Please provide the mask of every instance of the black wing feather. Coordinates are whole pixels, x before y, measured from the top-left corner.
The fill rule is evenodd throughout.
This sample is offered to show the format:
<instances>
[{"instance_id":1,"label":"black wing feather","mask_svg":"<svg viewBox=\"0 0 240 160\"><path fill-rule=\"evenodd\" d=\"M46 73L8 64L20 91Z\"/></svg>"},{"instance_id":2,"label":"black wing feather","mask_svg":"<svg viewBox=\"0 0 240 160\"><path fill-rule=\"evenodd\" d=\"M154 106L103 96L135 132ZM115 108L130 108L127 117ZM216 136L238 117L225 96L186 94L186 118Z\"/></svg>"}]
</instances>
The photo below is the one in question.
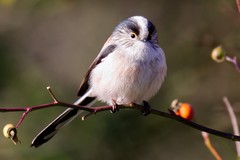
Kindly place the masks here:
<instances>
[{"instance_id":1,"label":"black wing feather","mask_svg":"<svg viewBox=\"0 0 240 160\"><path fill-rule=\"evenodd\" d=\"M44 143L45 143L51 139L57 132L59 128L59 125L63 125L75 116L77 115L79 110L77 109L69 109L64 112L52 122L36 136L32 142L32 147L38 147ZM88 72L86 73L85 77L82 82L79 90L78 95L81 96L85 94L89 88L89 83L88 85L89 77L91 72L102 60L104 58L115 50L116 46L117 45L110 45L104 49L94 61L89 68ZM87 105L92 102L95 98L96 97L87 97L78 105Z\"/></svg>"}]
</instances>

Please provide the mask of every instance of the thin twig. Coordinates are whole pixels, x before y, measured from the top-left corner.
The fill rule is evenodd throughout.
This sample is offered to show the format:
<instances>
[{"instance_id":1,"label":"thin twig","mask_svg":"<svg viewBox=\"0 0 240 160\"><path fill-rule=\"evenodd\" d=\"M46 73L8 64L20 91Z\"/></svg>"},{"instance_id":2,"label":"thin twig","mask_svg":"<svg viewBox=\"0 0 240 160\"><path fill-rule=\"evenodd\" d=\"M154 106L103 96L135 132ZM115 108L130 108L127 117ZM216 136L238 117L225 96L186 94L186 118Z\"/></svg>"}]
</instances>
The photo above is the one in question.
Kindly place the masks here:
<instances>
[{"instance_id":1,"label":"thin twig","mask_svg":"<svg viewBox=\"0 0 240 160\"><path fill-rule=\"evenodd\" d=\"M232 57L227 56L226 55L225 60L233 64L238 72L240 72L240 65L237 60L237 57L236 56Z\"/></svg>"},{"instance_id":2,"label":"thin twig","mask_svg":"<svg viewBox=\"0 0 240 160\"><path fill-rule=\"evenodd\" d=\"M238 9L239 14L240 12L240 0L236 0L237 7Z\"/></svg>"},{"instance_id":3,"label":"thin twig","mask_svg":"<svg viewBox=\"0 0 240 160\"><path fill-rule=\"evenodd\" d=\"M54 102L58 102L58 100L54 94L53 93L50 86L48 86L47 89L54 101Z\"/></svg>"},{"instance_id":4,"label":"thin twig","mask_svg":"<svg viewBox=\"0 0 240 160\"><path fill-rule=\"evenodd\" d=\"M223 102L224 102L229 114L233 129L233 133L236 135L239 135L239 129L237 119L232 106L229 101L227 97L223 97ZM237 156L240 157L240 142L235 142L236 146Z\"/></svg>"},{"instance_id":5,"label":"thin twig","mask_svg":"<svg viewBox=\"0 0 240 160\"><path fill-rule=\"evenodd\" d=\"M19 120L19 121L16 126L17 129L21 124L27 115L31 110L30 108L26 108L26 111L24 112Z\"/></svg>"},{"instance_id":6,"label":"thin twig","mask_svg":"<svg viewBox=\"0 0 240 160\"><path fill-rule=\"evenodd\" d=\"M202 131L201 133L204 140L204 142L206 146L212 154L216 159L217 160L222 160L221 156L219 154L213 146L209 137L209 134L205 132Z\"/></svg>"}]
</instances>

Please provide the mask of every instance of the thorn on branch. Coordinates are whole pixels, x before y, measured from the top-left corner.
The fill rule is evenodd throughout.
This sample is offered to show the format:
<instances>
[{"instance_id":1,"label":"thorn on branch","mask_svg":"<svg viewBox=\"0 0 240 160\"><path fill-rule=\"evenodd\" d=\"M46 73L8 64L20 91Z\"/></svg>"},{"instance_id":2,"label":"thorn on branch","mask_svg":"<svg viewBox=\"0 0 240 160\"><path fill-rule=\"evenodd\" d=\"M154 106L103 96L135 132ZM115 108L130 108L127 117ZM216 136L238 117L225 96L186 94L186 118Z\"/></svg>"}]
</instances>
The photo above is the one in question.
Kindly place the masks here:
<instances>
[{"instance_id":1,"label":"thorn on branch","mask_svg":"<svg viewBox=\"0 0 240 160\"><path fill-rule=\"evenodd\" d=\"M58 100L54 94L53 93L50 86L47 86L47 89L49 93L54 101L54 102L58 102Z\"/></svg>"}]
</instances>

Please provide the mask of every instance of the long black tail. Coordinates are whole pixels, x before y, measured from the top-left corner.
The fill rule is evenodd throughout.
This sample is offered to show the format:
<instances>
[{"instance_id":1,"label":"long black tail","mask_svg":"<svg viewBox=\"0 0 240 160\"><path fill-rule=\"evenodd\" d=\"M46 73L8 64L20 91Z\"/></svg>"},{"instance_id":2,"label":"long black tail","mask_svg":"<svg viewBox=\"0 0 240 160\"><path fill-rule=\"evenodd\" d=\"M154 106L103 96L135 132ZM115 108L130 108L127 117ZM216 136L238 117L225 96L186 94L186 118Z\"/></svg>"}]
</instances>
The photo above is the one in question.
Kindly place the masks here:
<instances>
[{"instance_id":1,"label":"long black tail","mask_svg":"<svg viewBox=\"0 0 240 160\"><path fill-rule=\"evenodd\" d=\"M61 128L69 123L75 118L83 111L77 109L69 108L68 108L48 125L34 138L32 142L31 147L35 147L36 148L50 140L59 130ZM80 102L78 101L73 104L85 105L88 105L94 101L96 99L93 97L86 97L85 99Z\"/></svg>"}]
</instances>

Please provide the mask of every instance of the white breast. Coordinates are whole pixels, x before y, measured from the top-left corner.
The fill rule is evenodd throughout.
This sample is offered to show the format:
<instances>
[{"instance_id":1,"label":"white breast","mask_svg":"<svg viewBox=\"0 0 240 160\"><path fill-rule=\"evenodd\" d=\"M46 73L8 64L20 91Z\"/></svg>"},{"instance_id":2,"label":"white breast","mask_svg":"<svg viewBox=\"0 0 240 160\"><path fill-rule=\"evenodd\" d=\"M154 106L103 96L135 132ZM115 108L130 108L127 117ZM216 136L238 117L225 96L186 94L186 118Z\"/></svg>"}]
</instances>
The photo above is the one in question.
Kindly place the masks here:
<instances>
[{"instance_id":1,"label":"white breast","mask_svg":"<svg viewBox=\"0 0 240 160\"><path fill-rule=\"evenodd\" d=\"M111 105L113 99L119 104L128 104L132 102L136 103L140 103L144 100L147 100L153 96L160 88L165 76L167 68L163 51L159 48L156 50L153 49L149 50L145 49L150 47L145 47L143 48L138 48L131 52L125 49L125 50L118 49L112 53L111 53L99 64L92 71L90 78L90 84L92 91L93 96L95 96L100 100L106 102Z\"/></svg>"}]
</instances>

